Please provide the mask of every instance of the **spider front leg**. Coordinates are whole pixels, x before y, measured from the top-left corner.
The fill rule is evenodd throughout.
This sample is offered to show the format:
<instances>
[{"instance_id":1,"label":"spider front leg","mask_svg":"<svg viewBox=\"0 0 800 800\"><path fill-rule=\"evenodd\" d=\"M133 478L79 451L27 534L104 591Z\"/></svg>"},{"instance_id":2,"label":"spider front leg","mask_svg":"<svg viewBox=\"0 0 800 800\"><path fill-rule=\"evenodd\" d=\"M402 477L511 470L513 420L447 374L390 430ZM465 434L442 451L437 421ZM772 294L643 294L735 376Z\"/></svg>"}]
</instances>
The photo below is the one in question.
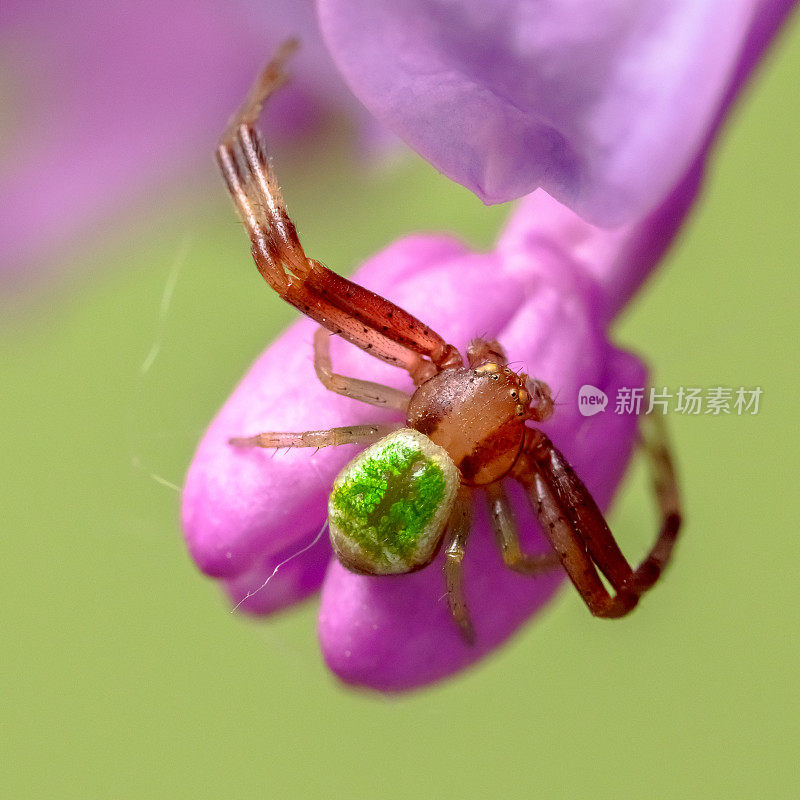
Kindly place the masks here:
<instances>
[{"instance_id":1,"label":"spider front leg","mask_svg":"<svg viewBox=\"0 0 800 800\"><path fill-rule=\"evenodd\" d=\"M570 578L593 614L603 617L618 617L627 614L638 602L640 596L654 585L670 558L680 525L679 496L675 475L663 429L647 442L645 450L650 459L662 521L656 541L648 555L635 571L631 568L615 541L602 514L585 486L564 457L541 431L530 430L526 440L525 452L515 467L514 476L525 488L550 540ZM612 597L599 577L598 570L604 574L616 593Z\"/></svg>"},{"instance_id":2,"label":"spider front leg","mask_svg":"<svg viewBox=\"0 0 800 800\"><path fill-rule=\"evenodd\" d=\"M592 614L599 617L614 618L622 616L629 612L638 602L638 596L619 591L619 582L614 588L618 591L615 596L609 595L588 553L582 535L573 526L547 479L531 468L531 474L521 481L527 490L534 508L551 543L572 582L579 592Z\"/></svg>"},{"instance_id":3,"label":"spider front leg","mask_svg":"<svg viewBox=\"0 0 800 800\"><path fill-rule=\"evenodd\" d=\"M295 46L288 42L257 79L240 110L234 115L222 136L217 151L217 159L236 209L250 236L253 256L260 273L280 296L307 316L378 358L407 370L417 386L444 368L461 365L461 358L456 349L414 316L376 294L338 275L306 255L287 211L276 179L267 158L263 141L254 126L264 104L270 95L285 82L284 64Z\"/></svg>"}]
</instances>

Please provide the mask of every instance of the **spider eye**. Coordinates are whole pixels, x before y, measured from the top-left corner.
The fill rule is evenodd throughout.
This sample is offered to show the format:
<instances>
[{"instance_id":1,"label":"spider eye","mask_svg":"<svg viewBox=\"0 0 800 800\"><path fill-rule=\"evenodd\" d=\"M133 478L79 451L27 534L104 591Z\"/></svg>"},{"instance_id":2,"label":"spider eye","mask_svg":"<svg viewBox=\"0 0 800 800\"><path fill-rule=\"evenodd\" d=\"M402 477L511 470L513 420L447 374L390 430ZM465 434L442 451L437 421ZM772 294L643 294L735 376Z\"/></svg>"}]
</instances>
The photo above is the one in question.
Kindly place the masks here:
<instances>
[{"instance_id":1,"label":"spider eye","mask_svg":"<svg viewBox=\"0 0 800 800\"><path fill-rule=\"evenodd\" d=\"M518 393L516 390L512 389L510 393L511 398L513 399L517 399L518 395Z\"/></svg>"},{"instance_id":2,"label":"spider eye","mask_svg":"<svg viewBox=\"0 0 800 800\"><path fill-rule=\"evenodd\" d=\"M499 376L497 374L493 374L490 376L492 380L497 381L499 380Z\"/></svg>"}]
</instances>

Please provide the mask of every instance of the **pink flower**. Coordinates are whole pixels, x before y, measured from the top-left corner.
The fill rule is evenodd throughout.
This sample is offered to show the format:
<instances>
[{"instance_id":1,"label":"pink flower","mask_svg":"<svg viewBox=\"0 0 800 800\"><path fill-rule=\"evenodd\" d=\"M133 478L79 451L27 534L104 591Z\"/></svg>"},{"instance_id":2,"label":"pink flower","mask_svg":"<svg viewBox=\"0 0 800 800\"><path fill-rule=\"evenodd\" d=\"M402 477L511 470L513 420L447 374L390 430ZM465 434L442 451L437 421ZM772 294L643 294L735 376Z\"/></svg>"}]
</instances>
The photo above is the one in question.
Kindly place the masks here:
<instances>
[{"instance_id":1,"label":"pink flower","mask_svg":"<svg viewBox=\"0 0 800 800\"><path fill-rule=\"evenodd\" d=\"M288 35L301 35L304 45L293 65L293 80L272 107L269 122L272 137L309 127L310 122L335 107L355 110L358 105L343 85L320 38L311 0L271 0L265 3L164 0L119 5L98 0L63 0L57 3L6 1L0 12L0 28L5 56L3 85L6 95L0 179L4 213L0 217L0 282L8 289L54 267L66 246L74 245L80 236L96 230L149 192L151 207L170 178L210 163L216 139L231 111L231 99L239 97L272 49Z\"/></svg>"},{"instance_id":2,"label":"pink flower","mask_svg":"<svg viewBox=\"0 0 800 800\"><path fill-rule=\"evenodd\" d=\"M491 204L517 198L540 187L590 221L606 226L637 220L654 208L688 169L747 72L792 6L793 0L504 0L488 3L465 0L318 0L322 29L334 59L352 89L373 114L445 174Z\"/></svg>"},{"instance_id":3,"label":"pink flower","mask_svg":"<svg viewBox=\"0 0 800 800\"><path fill-rule=\"evenodd\" d=\"M557 414L545 427L557 446L565 452L602 506L607 506L630 456L635 436L635 419L610 413L581 418L575 400L579 386L592 383L613 398L621 386L643 386L647 377L640 360L611 346L604 331L620 272L647 274L639 262L618 261L639 230L621 238L588 225L541 191L521 203L493 252L477 255L450 238L429 236L405 238L371 259L354 277L362 284L391 298L425 321L435 321L437 331L462 350L475 335L497 336L518 366L550 384L558 402ZM351 447L281 452L235 450L226 443L230 436L270 430L299 430L393 419L392 414L325 391L314 375L311 346L314 324L301 319L273 344L253 366L206 432L189 470L183 497L183 524L192 556L206 573L222 580L235 603L260 586L279 563L311 542L325 519L327 499L334 477L356 451ZM266 586L241 606L252 613L268 613L323 588L319 633L326 662L344 680L384 690L406 689L436 680L478 659L502 642L550 597L562 576L531 579L507 571L492 540L487 518L479 511L466 557L467 589L477 632L477 645L464 645L444 603L441 558L419 573L398 577L370 578L349 573L332 556L326 540L286 563ZM332 341L336 371L409 389L408 376L338 339ZM532 549L544 546L524 500L517 495L514 503Z\"/></svg>"},{"instance_id":4,"label":"pink flower","mask_svg":"<svg viewBox=\"0 0 800 800\"><path fill-rule=\"evenodd\" d=\"M465 558L467 595L476 631L476 645L464 644L450 616L444 594L441 558L418 573L395 577L365 577L348 572L334 559L325 539L305 551L322 526L333 478L355 452L349 447L279 452L233 449L227 438L267 431L318 429L391 419L393 415L325 391L316 379L312 364L313 323L300 319L260 357L220 411L201 442L187 476L183 498L183 523L190 552L205 573L221 580L235 603L262 585L278 564L295 554L263 589L244 601L242 608L257 615L280 609L322 588L319 633L323 655L330 668L346 682L390 692L418 687L452 674L492 651L544 605L562 579L559 574L532 579L507 571L493 542L485 512L479 508ZM614 347L607 337L609 323L651 271L681 225L700 184L705 154L722 114L776 28L780 15L773 14L742 34L741 60L729 68L727 90L718 95L694 148L658 198L653 211L611 231L597 228L540 190L521 201L492 252L480 254L445 236L404 238L366 262L354 279L409 310L462 350L473 336L498 337L514 365L551 385L558 405L554 417L543 427L575 467L602 507L607 507L634 447L635 418L608 412L584 419L577 410L576 395L581 384L592 384L614 398L619 388L645 385L645 368L637 358ZM407 375L334 338L333 359L335 371L409 389ZM512 498L529 550L546 547L524 499L517 493ZM539 173L557 172L564 162L531 152ZM495 52L499 80L507 59ZM413 35L407 43L410 60L416 51Z\"/></svg>"}]
</instances>

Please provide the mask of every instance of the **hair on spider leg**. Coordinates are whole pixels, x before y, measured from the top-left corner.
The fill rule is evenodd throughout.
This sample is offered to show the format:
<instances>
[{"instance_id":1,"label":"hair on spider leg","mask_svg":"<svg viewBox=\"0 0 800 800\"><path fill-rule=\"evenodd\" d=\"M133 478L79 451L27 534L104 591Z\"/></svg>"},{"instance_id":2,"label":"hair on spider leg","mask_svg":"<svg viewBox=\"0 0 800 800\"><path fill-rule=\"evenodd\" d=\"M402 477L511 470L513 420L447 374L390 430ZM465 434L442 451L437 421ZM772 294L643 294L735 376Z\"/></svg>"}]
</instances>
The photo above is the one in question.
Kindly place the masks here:
<instances>
[{"instance_id":1,"label":"hair on spider leg","mask_svg":"<svg viewBox=\"0 0 800 800\"><path fill-rule=\"evenodd\" d=\"M559 398L562 390L559 386L552 397L552 402L554 407L570 405L567 401L559 402Z\"/></svg>"}]
</instances>

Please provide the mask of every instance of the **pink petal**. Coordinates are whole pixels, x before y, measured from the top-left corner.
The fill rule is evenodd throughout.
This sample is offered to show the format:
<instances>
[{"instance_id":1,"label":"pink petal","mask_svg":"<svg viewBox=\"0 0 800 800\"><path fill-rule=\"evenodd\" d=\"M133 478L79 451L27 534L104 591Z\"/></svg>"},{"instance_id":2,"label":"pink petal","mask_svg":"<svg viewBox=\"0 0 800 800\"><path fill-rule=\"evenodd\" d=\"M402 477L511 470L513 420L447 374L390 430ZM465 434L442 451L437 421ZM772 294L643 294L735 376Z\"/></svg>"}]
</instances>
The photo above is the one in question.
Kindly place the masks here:
<instances>
[{"instance_id":1,"label":"pink petal","mask_svg":"<svg viewBox=\"0 0 800 800\"><path fill-rule=\"evenodd\" d=\"M510 253L525 253L537 247L543 252L540 261L542 269L554 273L577 273L596 282L598 318L608 323L624 307L656 266L678 233L696 198L702 179L702 161L698 160L690 171L658 208L639 222L610 229L601 228L588 222L541 190L535 192L520 201L498 243L499 248Z\"/></svg>"},{"instance_id":2,"label":"pink petal","mask_svg":"<svg viewBox=\"0 0 800 800\"><path fill-rule=\"evenodd\" d=\"M0 218L0 278L11 287L63 257L62 247L99 228L149 190L148 205L158 204L158 192L183 169L211 172L213 150L219 133L255 75L282 39L297 34L304 42L292 65L293 81L277 98L268 112L268 128L273 138L304 129L333 108L356 108L356 104L339 79L319 35L311 0L272 0L268 5L238 1L226 4L203 0L192 4L174 0L136 2L123 7L98 0L65 0L55 3L9 1L3 7L0 29L7 63L15 68L3 78L8 119L3 120L4 148L0 168L3 214Z\"/></svg>"},{"instance_id":3,"label":"pink petal","mask_svg":"<svg viewBox=\"0 0 800 800\"><path fill-rule=\"evenodd\" d=\"M267 615L296 604L319 590L332 556L326 528L307 532L307 544L302 547L298 544L293 544L283 552L263 557L252 569L233 578L223 579L223 584L237 612L255 615Z\"/></svg>"},{"instance_id":4,"label":"pink petal","mask_svg":"<svg viewBox=\"0 0 800 800\"><path fill-rule=\"evenodd\" d=\"M599 286L599 317L609 321L622 310L656 266L679 232L701 188L706 164L715 136L738 92L794 5L793 0L765 0L748 34L737 67L705 140L691 165L653 211L635 222L610 229L597 227L540 190L520 200L497 246L510 254L524 254L536 247L551 252L551 259L566 263L592 277ZM558 268L542 267L556 273Z\"/></svg>"},{"instance_id":5,"label":"pink petal","mask_svg":"<svg viewBox=\"0 0 800 800\"><path fill-rule=\"evenodd\" d=\"M649 213L687 172L717 121L720 109L727 106L761 50L793 3L789 0L616 0L600 3L589 0L505 0L490 4L466 0L445 3L438 0L318 0L323 33L335 60L356 95L382 121L444 173L492 204L519 197L540 187L590 221L602 225L617 225Z\"/></svg>"}]
</instances>

